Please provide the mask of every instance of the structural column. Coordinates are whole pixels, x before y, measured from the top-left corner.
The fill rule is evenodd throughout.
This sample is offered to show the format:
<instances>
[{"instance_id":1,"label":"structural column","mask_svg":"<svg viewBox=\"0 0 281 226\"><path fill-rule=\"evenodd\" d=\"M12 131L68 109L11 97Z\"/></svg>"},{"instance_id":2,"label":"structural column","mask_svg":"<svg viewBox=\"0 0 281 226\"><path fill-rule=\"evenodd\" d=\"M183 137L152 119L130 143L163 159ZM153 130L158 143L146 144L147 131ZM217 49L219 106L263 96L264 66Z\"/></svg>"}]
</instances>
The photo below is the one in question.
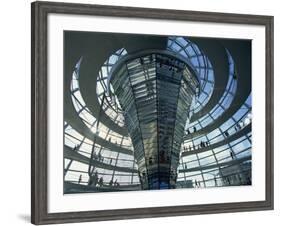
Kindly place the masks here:
<instances>
[{"instance_id":1,"label":"structural column","mask_svg":"<svg viewBox=\"0 0 281 226\"><path fill-rule=\"evenodd\" d=\"M142 189L163 189L176 187L177 169L179 162L180 150L185 128L189 113L192 101L198 91L199 83L195 72L184 59L167 50L152 50L148 51L144 51L131 55L126 56L115 65L108 80L113 88L112 95L115 95L118 99L124 115L125 121L134 149L134 155L137 161L139 173Z\"/></svg>"}]
</instances>

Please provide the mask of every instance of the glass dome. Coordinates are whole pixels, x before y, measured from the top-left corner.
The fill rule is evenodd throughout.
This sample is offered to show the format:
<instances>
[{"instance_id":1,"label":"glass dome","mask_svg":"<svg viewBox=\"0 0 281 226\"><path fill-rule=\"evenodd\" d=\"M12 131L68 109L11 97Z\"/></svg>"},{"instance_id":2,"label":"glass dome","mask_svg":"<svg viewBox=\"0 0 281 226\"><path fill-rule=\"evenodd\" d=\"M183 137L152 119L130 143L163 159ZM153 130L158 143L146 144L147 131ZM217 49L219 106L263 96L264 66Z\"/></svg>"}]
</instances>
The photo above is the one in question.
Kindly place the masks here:
<instances>
[{"instance_id":1,"label":"glass dome","mask_svg":"<svg viewBox=\"0 0 281 226\"><path fill-rule=\"evenodd\" d=\"M238 56L232 53L232 46L219 40L203 40L199 38L170 36L160 38L165 40L165 46L163 51L168 51L184 59L196 73L200 91L191 99L190 108L186 110L187 118L183 126L183 133L180 138L179 151L179 157L176 170L176 182L174 188L199 188L248 185L252 185L251 168L251 123L252 115L251 90L245 91L245 84L250 84L251 74L246 75L241 69ZM100 62L96 75L92 75L91 81L83 81L83 64L87 59L87 54L79 56L74 65L67 94L71 100L71 105L66 105L71 109L65 113L64 132L64 193L71 193L142 190L140 170L141 166L137 160L136 149L130 134L129 124L119 99L115 94L115 90L108 80L115 65L136 53L125 40L120 48L112 48L111 52ZM210 54L209 42L215 42L219 47L217 53ZM89 95L95 101L95 105L88 103L90 99ZM92 92L82 87L93 86ZM69 111L73 112L71 117L67 115Z\"/></svg>"}]
</instances>

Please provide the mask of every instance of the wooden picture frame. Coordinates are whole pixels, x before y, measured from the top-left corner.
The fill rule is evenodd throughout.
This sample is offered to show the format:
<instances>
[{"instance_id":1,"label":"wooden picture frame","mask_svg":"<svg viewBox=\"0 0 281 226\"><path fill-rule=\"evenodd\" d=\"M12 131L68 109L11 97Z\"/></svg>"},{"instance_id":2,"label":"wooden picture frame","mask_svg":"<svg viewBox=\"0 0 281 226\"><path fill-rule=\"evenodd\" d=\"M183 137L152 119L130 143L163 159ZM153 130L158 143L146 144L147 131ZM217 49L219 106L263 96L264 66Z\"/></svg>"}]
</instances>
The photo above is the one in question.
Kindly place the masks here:
<instances>
[{"instance_id":1,"label":"wooden picture frame","mask_svg":"<svg viewBox=\"0 0 281 226\"><path fill-rule=\"evenodd\" d=\"M269 210L273 210L273 125L273 26L273 17L269 16L233 14L191 11L125 7L66 3L46 2L35 2L31 4L32 19L31 23L32 27L32 75L31 79L32 83L32 91L31 95L32 101L31 109L32 115L32 127L31 174L32 178L31 191L31 220L33 224L41 224L62 223L130 219L138 218L161 217L200 214L222 213L246 211ZM186 21L219 23L253 25L262 26L265 28L266 52L265 60L266 76L265 80L266 92L265 114L266 116L265 147L266 151L265 166L265 176L266 180L265 185L266 197L264 201L237 202L230 203L211 204L197 205L165 206L143 208L123 209L70 212L48 213L48 186L47 182L48 174L47 166L48 152L48 105L53 103L48 103L48 91L47 87L48 75L47 71L48 59L47 52L48 44L47 40L48 30L48 22L47 18L50 13L59 14L85 15L92 16L135 18L180 21Z\"/></svg>"}]
</instances>

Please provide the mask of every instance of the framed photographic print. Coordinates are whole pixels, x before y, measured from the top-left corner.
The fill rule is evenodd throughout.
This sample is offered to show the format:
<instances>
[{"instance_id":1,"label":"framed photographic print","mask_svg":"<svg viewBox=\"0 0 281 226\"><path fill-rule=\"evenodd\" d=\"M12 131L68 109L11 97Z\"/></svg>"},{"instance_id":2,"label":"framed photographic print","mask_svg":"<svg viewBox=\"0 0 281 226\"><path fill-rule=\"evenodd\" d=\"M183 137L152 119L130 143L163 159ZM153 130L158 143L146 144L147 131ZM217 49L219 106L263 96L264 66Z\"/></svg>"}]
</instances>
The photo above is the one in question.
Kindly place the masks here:
<instances>
[{"instance_id":1,"label":"framed photographic print","mask_svg":"<svg viewBox=\"0 0 281 226\"><path fill-rule=\"evenodd\" d=\"M273 209L273 17L267 16L124 7L50 2L33 2L32 8L32 224L44 224L155 217L245 211L266 210Z\"/></svg>"}]
</instances>

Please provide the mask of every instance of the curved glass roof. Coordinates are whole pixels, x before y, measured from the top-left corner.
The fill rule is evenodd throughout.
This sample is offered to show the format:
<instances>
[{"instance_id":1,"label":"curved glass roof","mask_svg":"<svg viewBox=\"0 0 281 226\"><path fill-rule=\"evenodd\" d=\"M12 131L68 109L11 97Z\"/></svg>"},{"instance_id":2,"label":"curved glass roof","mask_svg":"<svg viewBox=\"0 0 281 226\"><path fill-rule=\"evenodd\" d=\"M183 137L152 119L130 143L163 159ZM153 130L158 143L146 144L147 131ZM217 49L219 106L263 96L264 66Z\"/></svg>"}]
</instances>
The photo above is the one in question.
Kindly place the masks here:
<instances>
[{"instance_id":1,"label":"curved glass roof","mask_svg":"<svg viewBox=\"0 0 281 226\"><path fill-rule=\"evenodd\" d=\"M191 114L199 112L207 103L211 96L213 92L214 86L214 72L211 64L207 56L199 49L197 45L193 43L186 38L180 37L168 37L167 49L171 50L181 55L190 61L191 65L196 69L200 77L201 92L199 96L196 100L191 110Z\"/></svg>"},{"instance_id":2,"label":"curved glass roof","mask_svg":"<svg viewBox=\"0 0 281 226\"><path fill-rule=\"evenodd\" d=\"M99 102L102 107L103 111L117 124L120 126L124 126L124 119L123 115L121 111L120 105L117 98L110 96L109 95L108 89L111 89L112 93L113 91L112 87L106 87L108 86L107 79L109 75L111 69L114 64L123 56L127 54L127 51L123 48L122 48L118 50L107 59L102 66L97 79L97 86L96 90Z\"/></svg>"},{"instance_id":3,"label":"curved glass roof","mask_svg":"<svg viewBox=\"0 0 281 226\"><path fill-rule=\"evenodd\" d=\"M82 96L79 83L81 66L83 61L83 56L78 60L72 75L70 90L72 103L77 115L83 124L88 128L90 132L84 133L66 120L64 124L65 139L64 174L65 182L68 186L64 193L87 192L95 192L97 188L111 191L120 190L140 190L140 182L131 140L128 134L122 135L107 126L99 120L102 114L106 114L114 124L120 127L126 127L121 109L117 98L113 95L109 95L108 88L113 92L112 87L107 87L107 79L113 65L128 53L125 48L120 48L104 61L97 76L96 93L99 104L97 114L90 111ZM177 188L190 188L213 187L233 185L251 185L251 135L252 103L250 94L244 103L235 102L240 79L235 62L229 50L225 49L228 60L227 84L224 88L223 94L211 110L201 115L192 122L186 121L185 134L181 147L180 163L178 167ZM189 115L201 112L216 91L215 89L216 75L208 57L201 51L199 46L193 43L186 37L167 37L167 49L186 58L197 71L200 77L201 93L194 100ZM102 186L97 183L95 188L89 186L90 175L94 173L103 180ZM238 109L234 114L228 115L228 110L234 106Z\"/></svg>"}]
</instances>

